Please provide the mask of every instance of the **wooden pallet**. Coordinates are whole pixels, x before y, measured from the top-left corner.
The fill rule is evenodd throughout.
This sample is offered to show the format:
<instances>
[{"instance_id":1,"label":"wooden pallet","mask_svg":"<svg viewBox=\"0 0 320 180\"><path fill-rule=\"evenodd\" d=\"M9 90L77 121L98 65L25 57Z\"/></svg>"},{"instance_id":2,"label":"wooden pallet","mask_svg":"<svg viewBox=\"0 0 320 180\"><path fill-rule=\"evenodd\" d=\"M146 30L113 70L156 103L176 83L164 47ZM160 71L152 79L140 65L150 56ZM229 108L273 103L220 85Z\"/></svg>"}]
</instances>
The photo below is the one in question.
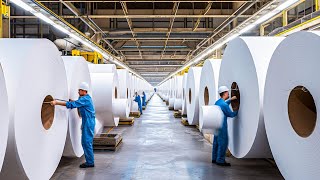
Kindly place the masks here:
<instances>
[{"instance_id":1,"label":"wooden pallet","mask_svg":"<svg viewBox=\"0 0 320 180\"><path fill-rule=\"evenodd\" d=\"M141 116L140 112L130 112L130 116L129 114L130 117L139 118Z\"/></svg>"},{"instance_id":2,"label":"wooden pallet","mask_svg":"<svg viewBox=\"0 0 320 180\"><path fill-rule=\"evenodd\" d=\"M177 118L182 118L181 113L182 112L176 111L174 113L174 117Z\"/></svg>"},{"instance_id":3,"label":"wooden pallet","mask_svg":"<svg viewBox=\"0 0 320 180\"><path fill-rule=\"evenodd\" d=\"M120 146L122 142L122 136L120 134L116 134L100 133L102 134L98 134L95 138L94 136L93 144L94 150L108 150L115 151L119 148L119 144Z\"/></svg>"},{"instance_id":4,"label":"wooden pallet","mask_svg":"<svg viewBox=\"0 0 320 180\"><path fill-rule=\"evenodd\" d=\"M120 125L133 125L134 123L134 117L130 117L125 119L121 118L120 117L119 124Z\"/></svg>"},{"instance_id":5,"label":"wooden pallet","mask_svg":"<svg viewBox=\"0 0 320 180\"><path fill-rule=\"evenodd\" d=\"M195 128L195 125L189 125L189 124L186 118L181 118L181 124L183 124L185 126L194 126Z\"/></svg>"}]
</instances>

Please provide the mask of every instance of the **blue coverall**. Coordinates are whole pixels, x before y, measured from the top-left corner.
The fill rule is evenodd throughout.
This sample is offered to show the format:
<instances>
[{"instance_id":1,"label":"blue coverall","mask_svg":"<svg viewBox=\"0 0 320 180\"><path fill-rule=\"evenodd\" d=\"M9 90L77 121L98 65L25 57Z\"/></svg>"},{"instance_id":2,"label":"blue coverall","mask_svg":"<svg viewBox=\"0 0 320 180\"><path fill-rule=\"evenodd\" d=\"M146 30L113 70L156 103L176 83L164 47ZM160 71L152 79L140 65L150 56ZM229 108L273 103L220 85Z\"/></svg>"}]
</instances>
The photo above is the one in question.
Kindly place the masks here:
<instances>
[{"instance_id":1,"label":"blue coverall","mask_svg":"<svg viewBox=\"0 0 320 180\"><path fill-rule=\"evenodd\" d=\"M220 130L219 131L218 135L215 135L214 138L212 153L212 160L217 162L218 163L225 163L225 155L228 145L228 132L227 117L234 117L237 115L238 111L232 111L229 106L231 102L231 100L225 100L221 98L217 101L216 101L215 105L220 106L220 107L224 114L224 117L223 124Z\"/></svg>"},{"instance_id":2,"label":"blue coverall","mask_svg":"<svg viewBox=\"0 0 320 180\"><path fill-rule=\"evenodd\" d=\"M139 110L141 114L143 114L142 111L142 105L140 95L137 95L134 100L134 101L138 103Z\"/></svg>"},{"instance_id":3,"label":"blue coverall","mask_svg":"<svg viewBox=\"0 0 320 180\"><path fill-rule=\"evenodd\" d=\"M89 94L88 94L84 96L80 96L78 100L74 101L70 101L66 103L66 107L69 109L78 108L80 112L82 119L82 134L81 141L87 165L94 165L93 143L94 132L95 126L95 110L93 104L92 99Z\"/></svg>"},{"instance_id":4,"label":"blue coverall","mask_svg":"<svg viewBox=\"0 0 320 180\"><path fill-rule=\"evenodd\" d=\"M142 106L146 106L146 96L145 92L143 92L142 101Z\"/></svg>"}]
</instances>

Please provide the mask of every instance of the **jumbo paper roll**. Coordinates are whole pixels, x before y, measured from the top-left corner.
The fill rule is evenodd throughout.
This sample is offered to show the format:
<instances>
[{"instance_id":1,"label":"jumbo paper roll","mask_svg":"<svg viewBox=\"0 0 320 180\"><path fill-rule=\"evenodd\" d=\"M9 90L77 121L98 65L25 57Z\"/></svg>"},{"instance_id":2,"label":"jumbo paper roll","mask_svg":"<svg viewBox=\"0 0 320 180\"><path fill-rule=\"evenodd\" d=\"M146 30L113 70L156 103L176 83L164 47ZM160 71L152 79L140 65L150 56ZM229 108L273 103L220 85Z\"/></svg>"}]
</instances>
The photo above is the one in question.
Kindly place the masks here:
<instances>
[{"instance_id":1,"label":"jumbo paper roll","mask_svg":"<svg viewBox=\"0 0 320 180\"><path fill-rule=\"evenodd\" d=\"M113 103L113 112L115 117L124 118L128 118L129 116L130 111L130 107L128 101L128 99L115 99L115 101Z\"/></svg>"},{"instance_id":2,"label":"jumbo paper roll","mask_svg":"<svg viewBox=\"0 0 320 180\"><path fill-rule=\"evenodd\" d=\"M198 125L199 121L199 102L198 98L199 92L200 79L201 73L201 67L191 67L188 72L187 83L186 88L187 92L186 97L187 95L187 111L188 123L191 125Z\"/></svg>"},{"instance_id":3,"label":"jumbo paper roll","mask_svg":"<svg viewBox=\"0 0 320 180\"><path fill-rule=\"evenodd\" d=\"M174 107L175 98L169 98L169 106L168 104L169 109L173 109Z\"/></svg>"},{"instance_id":4,"label":"jumbo paper roll","mask_svg":"<svg viewBox=\"0 0 320 180\"><path fill-rule=\"evenodd\" d=\"M182 93L182 115L187 115L187 100L186 96L187 92L186 89L187 79L188 73L185 73L183 77L183 81L182 88L183 86Z\"/></svg>"},{"instance_id":5,"label":"jumbo paper roll","mask_svg":"<svg viewBox=\"0 0 320 180\"><path fill-rule=\"evenodd\" d=\"M93 102L95 106L96 116L99 121L105 126L118 126L119 121L119 117L115 117L113 113L113 106L112 106L115 99L116 86L117 82L116 77L114 73L91 73L92 92L93 98Z\"/></svg>"},{"instance_id":6,"label":"jumbo paper roll","mask_svg":"<svg viewBox=\"0 0 320 180\"><path fill-rule=\"evenodd\" d=\"M112 73L114 74L115 84L115 98L119 98L119 92L118 94L119 84L119 80L117 70L115 65L113 64L90 64L88 65L90 73Z\"/></svg>"},{"instance_id":7,"label":"jumbo paper roll","mask_svg":"<svg viewBox=\"0 0 320 180\"><path fill-rule=\"evenodd\" d=\"M68 99L75 100L79 99L78 89L81 82L85 82L89 84L89 87L91 87L91 81L88 66L85 59L81 56L62 56L63 61L65 66L68 83ZM82 120L79 113L77 109L68 110L68 129L66 141L63 156L72 157L81 157L83 154L83 149L81 143L81 124ZM87 92L92 96L91 89Z\"/></svg>"},{"instance_id":8,"label":"jumbo paper roll","mask_svg":"<svg viewBox=\"0 0 320 180\"><path fill-rule=\"evenodd\" d=\"M0 123L1 123L0 130L0 173L1 171L3 162L5 154L7 144L9 120L9 111L8 96L5 82L5 78L3 72L1 62L0 63L0 112L1 116Z\"/></svg>"},{"instance_id":9,"label":"jumbo paper roll","mask_svg":"<svg viewBox=\"0 0 320 180\"><path fill-rule=\"evenodd\" d=\"M177 99L181 99L182 97L182 88L183 76L179 76L181 75L177 76L176 77L176 83L175 81L176 86L176 90L175 97Z\"/></svg>"},{"instance_id":10,"label":"jumbo paper roll","mask_svg":"<svg viewBox=\"0 0 320 180\"><path fill-rule=\"evenodd\" d=\"M265 124L268 138L273 156L280 171L285 179L319 179L320 173L319 163L320 159L319 155L320 139L319 116L320 99L319 70L320 63L319 58L320 32L298 32L288 37L278 46L273 55L267 73L264 98L264 104Z\"/></svg>"},{"instance_id":11,"label":"jumbo paper roll","mask_svg":"<svg viewBox=\"0 0 320 180\"><path fill-rule=\"evenodd\" d=\"M68 87L66 74L63 62L57 49L53 43L48 40L43 39L39 40L31 39L0 39L0 52L1 56L0 60L3 70L8 94L9 110L10 117L9 128L8 144L2 169L0 179L50 179L57 167L61 158L64 148L68 124L67 119L66 108L61 106L52 106L46 102L50 102L54 98L67 100L68 96Z\"/></svg>"},{"instance_id":12,"label":"jumbo paper roll","mask_svg":"<svg viewBox=\"0 0 320 180\"><path fill-rule=\"evenodd\" d=\"M119 97L122 98L128 99L128 98L132 96L130 88L130 79L128 70L124 69L119 69L117 70L119 81Z\"/></svg>"},{"instance_id":13,"label":"jumbo paper roll","mask_svg":"<svg viewBox=\"0 0 320 180\"><path fill-rule=\"evenodd\" d=\"M175 111L180 110L182 109L182 100L180 97L179 99L175 99L174 104L174 110L177 110Z\"/></svg>"},{"instance_id":14,"label":"jumbo paper roll","mask_svg":"<svg viewBox=\"0 0 320 180\"><path fill-rule=\"evenodd\" d=\"M200 109L200 120L201 118L204 122L205 128L201 128L203 129L201 130L203 134L213 134L217 135L222 126L223 122L224 115L220 107L215 105L212 105L208 106L201 106Z\"/></svg>"},{"instance_id":15,"label":"jumbo paper roll","mask_svg":"<svg viewBox=\"0 0 320 180\"><path fill-rule=\"evenodd\" d=\"M202 68L200 80L199 97L199 107L206 106L214 105L217 100L218 98L219 100L218 93L218 80L220 67L221 63L221 59L214 59L210 60L206 60ZM210 117L200 116L199 121L199 128L201 132L203 128L206 129L211 128L210 123L211 119ZM210 126L205 126L208 125Z\"/></svg>"},{"instance_id":16,"label":"jumbo paper roll","mask_svg":"<svg viewBox=\"0 0 320 180\"><path fill-rule=\"evenodd\" d=\"M229 144L229 149L234 156L238 158L267 158L272 157L265 131L263 109L263 93L267 69L272 55L276 47L284 39L279 37L240 37L228 43L221 65L219 77L219 86L226 86L230 88L231 92L230 96L237 96L238 100L232 102L231 107L240 107L238 117L228 120Z\"/></svg>"}]
</instances>

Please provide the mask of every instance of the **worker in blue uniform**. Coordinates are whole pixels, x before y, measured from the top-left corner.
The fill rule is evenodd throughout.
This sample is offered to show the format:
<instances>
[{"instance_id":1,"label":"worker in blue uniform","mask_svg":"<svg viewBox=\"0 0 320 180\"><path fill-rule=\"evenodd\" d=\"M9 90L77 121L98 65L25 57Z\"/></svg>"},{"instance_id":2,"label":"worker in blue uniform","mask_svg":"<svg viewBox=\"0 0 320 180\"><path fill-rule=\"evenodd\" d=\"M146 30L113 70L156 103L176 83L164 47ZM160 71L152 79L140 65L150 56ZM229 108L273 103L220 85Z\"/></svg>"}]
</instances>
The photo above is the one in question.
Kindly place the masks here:
<instances>
[{"instance_id":1,"label":"worker in blue uniform","mask_svg":"<svg viewBox=\"0 0 320 180\"><path fill-rule=\"evenodd\" d=\"M146 95L144 91L143 90L142 97L142 106L146 106Z\"/></svg>"},{"instance_id":2,"label":"worker in blue uniform","mask_svg":"<svg viewBox=\"0 0 320 180\"><path fill-rule=\"evenodd\" d=\"M225 156L228 146L228 134L227 117L233 117L237 116L238 111L232 111L229 106L231 102L232 101L237 99L236 95L229 99L229 90L226 86L223 86L219 87L218 92L219 93L221 98L220 99L216 101L215 105L219 106L223 112L224 115L223 124L217 135L214 135L213 147L212 152L212 163L215 163L220 166L230 166L231 164L226 162L225 160Z\"/></svg>"},{"instance_id":3,"label":"worker in blue uniform","mask_svg":"<svg viewBox=\"0 0 320 180\"><path fill-rule=\"evenodd\" d=\"M142 111L142 105L140 96L136 91L135 93L135 97L134 101L138 103L138 107L141 115L142 113L143 115Z\"/></svg>"},{"instance_id":4,"label":"worker in blue uniform","mask_svg":"<svg viewBox=\"0 0 320 180\"><path fill-rule=\"evenodd\" d=\"M80 165L80 168L87 168L94 167L93 141L95 125L95 111L91 96L88 93L89 89L89 85L85 82L82 82L79 87L79 96L78 100L74 101L70 101L66 102L54 100L55 101L51 101L51 105L58 105L65 106L69 109L78 108L80 112L82 119L82 134L81 141L85 156L86 162Z\"/></svg>"}]
</instances>

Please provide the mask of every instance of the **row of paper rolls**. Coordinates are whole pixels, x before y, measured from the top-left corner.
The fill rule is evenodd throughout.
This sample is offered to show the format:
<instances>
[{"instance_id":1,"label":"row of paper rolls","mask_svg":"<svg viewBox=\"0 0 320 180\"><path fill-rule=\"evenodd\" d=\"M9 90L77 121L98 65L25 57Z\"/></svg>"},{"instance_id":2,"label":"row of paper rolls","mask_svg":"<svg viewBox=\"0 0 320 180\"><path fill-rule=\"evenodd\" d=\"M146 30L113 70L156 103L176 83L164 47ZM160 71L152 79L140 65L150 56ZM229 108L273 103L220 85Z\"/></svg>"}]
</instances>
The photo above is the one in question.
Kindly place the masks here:
<instances>
[{"instance_id":1,"label":"row of paper rolls","mask_svg":"<svg viewBox=\"0 0 320 180\"><path fill-rule=\"evenodd\" d=\"M81 82L87 82L91 88L88 93L92 96L96 112L96 133L101 132L104 126L117 126L120 118L127 118L131 109L134 92L140 92L145 91L148 99L152 96L153 89L151 85L123 69L116 70L115 65L109 64L98 65L88 64L82 56L61 56L55 45L51 41L43 39L0 39L0 111L1 115L0 138L0 179L50 179L57 167L62 156L75 157L80 157L84 154L81 145L81 118L76 109L68 110L64 107L58 106L52 107L48 102L54 99L67 100L78 100L78 87Z\"/></svg>"},{"instance_id":2,"label":"row of paper rolls","mask_svg":"<svg viewBox=\"0 0 320 180\"><path fill-rule=\"evenodd\" d=\"M228 86L231 90L231 96L236 95L238 100L230 104L231 108L239 106L238 116L232 119L228 117L229 149L235 158L274 158L277 166L285 179L318 179L320 172L318 150L320 146L320 131L316 107L320 107L320 86L317 79L320 65L318 50L320 43L320 32L305 31L293 34L285 38L281 37L238 37L227 44L222 60L214 59L206 60L203 67L190 67L188 72L181 76L175 76L159 86L159 95L165 100L172 100L171 104L181 99L182 103L181 111L182 115L187 115L188 123L194 125L199 125L199 129L205 133L214 133L214 129L218 128L223 115L214 103L220 98L217 92L218 86ZM181 88L176 87L181 85L176 82L178 77L183 79ZM183 96L176 96L178 88Z\"/></svg>"}]
</instances>

